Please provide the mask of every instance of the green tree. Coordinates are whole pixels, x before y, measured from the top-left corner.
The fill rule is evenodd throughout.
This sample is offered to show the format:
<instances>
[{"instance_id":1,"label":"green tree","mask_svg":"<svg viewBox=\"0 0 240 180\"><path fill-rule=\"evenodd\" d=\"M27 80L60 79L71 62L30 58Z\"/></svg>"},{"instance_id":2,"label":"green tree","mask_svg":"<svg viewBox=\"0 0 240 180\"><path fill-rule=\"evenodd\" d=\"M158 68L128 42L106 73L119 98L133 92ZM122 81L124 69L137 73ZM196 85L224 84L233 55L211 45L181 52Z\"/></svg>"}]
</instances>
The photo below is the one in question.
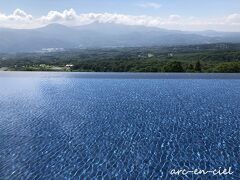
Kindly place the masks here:
<instances>
[{"instance_id":1,"label":"green tree","mask_svg":"<svg viewBox=\"0 0 240 180\"><path fill-rule=\"evenodd\" d=\"M240 71L240 63L238 62L230 62L226 63L222 63L216 66L215 71L215 72L226 73L239 73Z\"/></svg>"},{"instance_id":2,"label":"green tree","mask_svg":"<svg viewBox=\"0 0 240 180\"><path fill-rule=\"evenodd\" d=\"M175 61L171 62L168 62L163 68L164 71L167 72L184 72L184 70L182 66L182 63L180 62Z\"/></svg>"},{"instance_id":3,"label":"green tree","mask_svg":"<svg viewBox=\"0 0 240 180\"><path fill-rule=\"evenodd\" d=\"M194 72L194 66L191 64L189 64L187 68L187 71L190 72Z\"/></svg>"},{"instance_id":4,"label":"green tree","mask_svg":"<svg viewBox=\"0 0 240 180\"><path fill-rule=\"evenodd\" d=\"M200 62L201 61L197 61L195 65L195 68L194 68L196 72L201 72L202 70L202 66Z\"/></svg>"}]
</instances>

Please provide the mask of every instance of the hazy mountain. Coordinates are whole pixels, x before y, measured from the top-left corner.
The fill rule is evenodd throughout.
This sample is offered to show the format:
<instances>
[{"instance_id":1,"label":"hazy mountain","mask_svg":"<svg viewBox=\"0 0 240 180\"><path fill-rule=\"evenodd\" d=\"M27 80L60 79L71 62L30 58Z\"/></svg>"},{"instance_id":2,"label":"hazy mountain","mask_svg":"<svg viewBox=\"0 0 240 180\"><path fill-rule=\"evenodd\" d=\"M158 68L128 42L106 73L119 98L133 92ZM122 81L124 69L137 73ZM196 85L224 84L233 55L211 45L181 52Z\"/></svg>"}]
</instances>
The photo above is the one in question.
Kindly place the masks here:
<instances>
[{"instance_id":1,"label":"hazy mountain","mask_svg":"<svg viewBox=\"0 0 240 180\"><path fill-rule=\"evenodd\" d=\"M62 48L77 48L120 47L150 46L178 45L201 44L224 42L240 42L240 33L217 32L213 31L191 32L187 32L140 26L131 26L116 24L106 24L95 23L76 27L69 27L57 24L52 24L42 28L23 30L25 29L8 29L4 28L0 29L0 52L10 52L39 51L43 49L51 48L55 49Z\"/></svg>"}]
</instances>

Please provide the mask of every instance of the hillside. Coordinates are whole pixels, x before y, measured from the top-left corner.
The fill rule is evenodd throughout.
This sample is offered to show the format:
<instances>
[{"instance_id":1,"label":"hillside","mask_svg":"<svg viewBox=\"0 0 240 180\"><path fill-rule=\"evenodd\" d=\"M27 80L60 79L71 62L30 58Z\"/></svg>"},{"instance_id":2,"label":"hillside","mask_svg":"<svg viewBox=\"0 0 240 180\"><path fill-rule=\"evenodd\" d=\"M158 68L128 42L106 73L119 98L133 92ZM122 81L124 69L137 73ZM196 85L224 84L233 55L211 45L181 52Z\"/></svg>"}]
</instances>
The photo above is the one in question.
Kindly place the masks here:
<instances>
[{"instance_id":1,"label":"hillside","mask_svg":"<svg viewBox=\"0 0 240 180\"><path fill-rule=\"evenodd\" d=\"M94 23L92 24L75 27L69 27L57 24L53 24L37 29L8 29L4 28L0 29L0 53L27 52L44 51L42 50L53 49L57 50L60 49L87 48L125 47L139 47L162 46L181 45L202 44L221 43L219 42L232 43L240 43L240 33L233 33L209 31L197 32L189 32L170 30L140 26L131 26L116 24L108 24Z\"/></svg>"}]
</instances>

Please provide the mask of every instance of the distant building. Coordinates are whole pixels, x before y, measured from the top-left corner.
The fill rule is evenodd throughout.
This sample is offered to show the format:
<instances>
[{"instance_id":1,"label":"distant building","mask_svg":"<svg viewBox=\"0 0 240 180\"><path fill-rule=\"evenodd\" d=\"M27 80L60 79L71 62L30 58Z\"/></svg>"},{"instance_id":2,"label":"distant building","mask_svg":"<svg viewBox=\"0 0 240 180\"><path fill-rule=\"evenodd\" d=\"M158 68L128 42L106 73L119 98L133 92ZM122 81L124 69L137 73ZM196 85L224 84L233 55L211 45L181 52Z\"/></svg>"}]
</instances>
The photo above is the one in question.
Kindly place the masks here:
<instances>
[{"instance_id":1,"label":"distant building","mask_svg":"<svg viewBox=\"0 0 240 180\"><path fill-rule=\"evenodd\" d=\"M150 53L148 53L147 57L150 58L154 57L154 55Z\"/></svg>"},{"instance_id":2,"label":"distant building","mask_svg":"<svg viewBox=\"0 0 240 180\"><path fill-rule=\"evenodd\" d=\"M66 67L69 68L74 67L74 65L72 64L67 64Z\"/></svg>"},{"instance_id":3,"label":"distant building","mask_svg":"<svg viewBox=\"0 0 240 180\"><path fill-rule=\"evenodd\" d=\"M169 53L168 56L169 57L173 57L175 55L173 53Z\"/></svg>"},{"instance_id":4,"label":"distant building","mask_svg":"<svg viewBox=\"0 0 240 180\"><path fill-rule=\"evenodd\" d=\"M46 53L57 52L61 52L65 50L64 48L43 48L40 52Z\"/></svg>"}]
</instances>

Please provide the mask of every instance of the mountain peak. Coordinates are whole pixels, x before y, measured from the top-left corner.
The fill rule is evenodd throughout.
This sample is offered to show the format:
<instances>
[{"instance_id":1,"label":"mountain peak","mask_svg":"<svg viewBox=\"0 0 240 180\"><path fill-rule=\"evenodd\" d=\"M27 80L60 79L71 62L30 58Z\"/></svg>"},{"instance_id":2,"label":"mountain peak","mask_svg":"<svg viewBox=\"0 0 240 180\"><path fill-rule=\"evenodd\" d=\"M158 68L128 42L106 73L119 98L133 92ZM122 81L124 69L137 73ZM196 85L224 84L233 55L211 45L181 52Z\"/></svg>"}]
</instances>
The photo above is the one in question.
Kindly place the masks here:
<instances>
[{"instance_id":1,"label":"mountain peak","mask_svg":"<svg viewBox=\"0 0 240 180\"><path fill-rule=\"evenodd\" d=\"M67 29L70 27L57 23L51 23L53 24L49 24L43 27L37 29Z\"/></svg>"}]
</instances>

